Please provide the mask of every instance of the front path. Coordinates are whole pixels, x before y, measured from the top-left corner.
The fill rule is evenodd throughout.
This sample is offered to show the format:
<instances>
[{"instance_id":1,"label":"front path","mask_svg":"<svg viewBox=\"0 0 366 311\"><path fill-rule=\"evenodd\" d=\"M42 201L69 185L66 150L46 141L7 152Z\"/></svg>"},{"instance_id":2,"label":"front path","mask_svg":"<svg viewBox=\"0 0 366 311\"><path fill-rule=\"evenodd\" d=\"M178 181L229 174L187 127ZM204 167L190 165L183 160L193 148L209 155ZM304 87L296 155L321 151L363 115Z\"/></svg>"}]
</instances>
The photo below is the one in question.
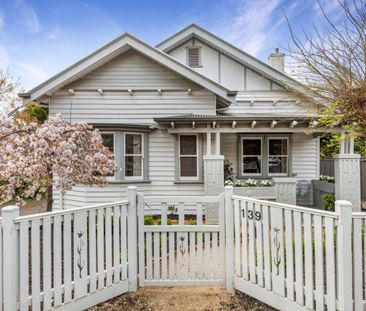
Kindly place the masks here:
<instances>
[{"instance_id":1,"label":"front path","mask_svg":"<svg viewBox=\"0 0 366 311\"><path fill-rule=\"evenodd\" d=\"M135 293L126 294L99 305L90 309L90 311L106 311L114 310L137 311L210 311L220 310L225 311L229 310L233 311L254 310L260 311L269 310L275 310L267 306L248 296L238 293L234 296L228 295L223 287L213 287L148 287L140 289Z\"/></svg>"}]
</instances>

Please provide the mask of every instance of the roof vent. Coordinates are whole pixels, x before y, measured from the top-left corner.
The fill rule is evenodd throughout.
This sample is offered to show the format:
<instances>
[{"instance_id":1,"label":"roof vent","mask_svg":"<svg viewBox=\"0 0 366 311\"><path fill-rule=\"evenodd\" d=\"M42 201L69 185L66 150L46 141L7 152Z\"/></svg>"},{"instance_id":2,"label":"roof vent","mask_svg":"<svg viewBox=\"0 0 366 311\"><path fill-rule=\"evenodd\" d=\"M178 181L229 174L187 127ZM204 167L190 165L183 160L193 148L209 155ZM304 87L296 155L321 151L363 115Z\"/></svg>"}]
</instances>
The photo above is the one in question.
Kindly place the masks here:
<instances>
[{"instance_id":1,"label":"roof vent","mask_svg":"<svg viewBox=\"0 0 366 311\"><path fill-rule=\"evenodd\" d=\"M194 46L192 47L187 47L187 65L190 67L200 67L201 65L201 51L200 47Z\"/></svg>"},{"instance_id":2,"label":"roof vent","mask_svg":"<svg viewBox=\"0 0 366 311\"><path fill-rule=\"evenodd\" d=\"M275 48L275 53L271 53L268 58L268 62L270 66L271 66L279 71L284 72L284 65L285 55L282 53L280 53L279 48Z\"/></svg>"}]
</instances>

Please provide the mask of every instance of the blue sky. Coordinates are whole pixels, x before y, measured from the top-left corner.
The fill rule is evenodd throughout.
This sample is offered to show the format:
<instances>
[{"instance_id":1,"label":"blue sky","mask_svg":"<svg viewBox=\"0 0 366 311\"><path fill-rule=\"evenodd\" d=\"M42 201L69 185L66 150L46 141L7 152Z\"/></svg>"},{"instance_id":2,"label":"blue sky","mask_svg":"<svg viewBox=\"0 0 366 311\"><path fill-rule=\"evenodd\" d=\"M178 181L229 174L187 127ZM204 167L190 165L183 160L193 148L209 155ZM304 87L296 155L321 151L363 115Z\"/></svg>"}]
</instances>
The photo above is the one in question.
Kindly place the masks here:
<instances>
[{"instance_id":1,"label":"blue sky","mask_svg":"<svg viewBox=\"0 0 366 311\"><path fill-rule=\"evenodd\" d=\"M22 87L28 89L38 84L126 31L151 44L156 44L186 26L194 22L251 54L265 61L268 55L277 46L287 46L289 33L283 12L288 16L296 31L300 32L302 27L309 28L314 23L321 23L321 14L316 0L163 0L103 1L51 0L47 1L33 0L0 0L0 68L9 70L12 75L20 80ZM337 0L323 0L325 10L331 15L337 15Z\"/></svg>"}]
</instances>

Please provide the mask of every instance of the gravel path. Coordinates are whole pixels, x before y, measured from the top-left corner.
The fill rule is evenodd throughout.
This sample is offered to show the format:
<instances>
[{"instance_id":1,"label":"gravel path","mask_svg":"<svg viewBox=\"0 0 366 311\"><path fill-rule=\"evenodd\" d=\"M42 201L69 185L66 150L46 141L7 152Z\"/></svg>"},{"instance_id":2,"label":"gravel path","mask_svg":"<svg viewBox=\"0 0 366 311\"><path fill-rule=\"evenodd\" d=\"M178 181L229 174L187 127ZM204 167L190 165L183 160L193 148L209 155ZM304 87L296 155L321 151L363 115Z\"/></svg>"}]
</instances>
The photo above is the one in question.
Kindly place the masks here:
<instances>
[{"instance_id":1,"label":"gravel path","mask_svg":"<svg viewBox=\"0 0 366 311\"><path fill-rule=\"evenodd\" d=\"M90 309L90 311L109 311L114 310L137 311L214 311L219 310L224 311L228 310L235 311L251 310L262 311L273 311L276 310L248 296L238 292L234 296L228 295L223 287L147 287L141 289L134 293L125 294Z\"/></svg>"}]
</instances>

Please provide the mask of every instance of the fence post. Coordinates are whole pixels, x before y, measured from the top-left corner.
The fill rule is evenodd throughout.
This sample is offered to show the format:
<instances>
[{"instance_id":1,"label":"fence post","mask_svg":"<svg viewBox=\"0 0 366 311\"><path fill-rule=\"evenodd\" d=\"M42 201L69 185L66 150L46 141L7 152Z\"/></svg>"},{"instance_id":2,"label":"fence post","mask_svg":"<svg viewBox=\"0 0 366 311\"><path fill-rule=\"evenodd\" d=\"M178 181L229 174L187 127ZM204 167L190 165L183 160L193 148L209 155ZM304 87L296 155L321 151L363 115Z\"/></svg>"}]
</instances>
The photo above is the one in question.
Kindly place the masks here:
<instances>
[{"instance_id":1,"label":"fence post","mask_svg":"<svg viewBox=\"0 0 366 311\"><path fill-rule=\"evenodd\" d=\"M137 246L138 245L137 240L137 186L128 186L127 189L127 197L129 202L128 207L128 267L129 289L131 291L137 291L137 272L138 274L137 267L138 263Z\"/></svg>"},{"instance_id":2,"label":"fence post","mask_svg":"<svg viewBox=\"0 0 366 311\"><path fill-rule=\"evenodd\" d=\"M335 210L339 217L337 229L337 258L338 276L337 280L338 284L338 293L339 311L353 310L352 295L352 282L352 243L352 205L349 201L341 200L337 200L335 203Z\"/></svg>"},{"instance_id":3,"label":"fence post","mask_svg":"<svg viewBox=\"0 0 366 311\"><path fill-rule=\"evenodd\" d=\"M234 227L233 229L234 223L234 214L232 201L233 191L233 186L227 186L224 191L225 195L225 217L226 239L226 288L228 293L234 293Z\"/></svg>"},{"instance_id":4,"label":"fence post","mask_svg":"<svg viewBox=\"0 0 366 311\"><path fill-rule=\"evenodd\" d=\"M19 206L9 206L5 207L1 210L3 233L3 296L4 310L14 311L17 310L18 282L19 275L18 266L18 242L17 231L14 223L14 219L19 216Z\"/></svg>"}]
</instances>

